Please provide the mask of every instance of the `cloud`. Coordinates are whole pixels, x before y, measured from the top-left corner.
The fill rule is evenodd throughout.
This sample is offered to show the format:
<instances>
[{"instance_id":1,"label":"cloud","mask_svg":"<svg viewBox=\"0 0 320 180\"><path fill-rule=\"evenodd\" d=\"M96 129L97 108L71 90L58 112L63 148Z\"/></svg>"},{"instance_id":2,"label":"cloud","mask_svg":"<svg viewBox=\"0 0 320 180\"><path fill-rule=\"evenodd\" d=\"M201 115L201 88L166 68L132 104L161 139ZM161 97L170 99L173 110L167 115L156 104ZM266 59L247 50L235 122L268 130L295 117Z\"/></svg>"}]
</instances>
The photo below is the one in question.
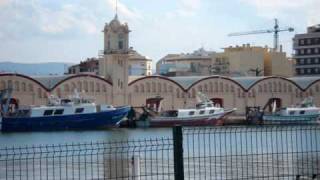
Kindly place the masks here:
<instances>
[{"instance_id":1,"label":"cloud","mask_svg":"<svg viewBox=\"0 0 320 180\"><path fill-rule=\"evenodd\" d=\"M36 6L34 9L37 15L34 19L39 22L39 27L43 32L56 34L57 33L62 33L68 30L77 29L83 32L91 34L98 32L96 25L93 23L94 19L90 13L86 9L76 5L70 4L64 4L60 9L56 10L52 10L46 7Z\"/></svg>"},{"instance_id":2,"label":"cloud","mask_svg":"<svg viewBox=\"0 0 320 180\"><path fill-rule=\"evenodd\" d=\"M0 0L0 7L4 7L10 4L11 2L11 0Z\"/></svg>"},{"instance_id":3,"label":"cloud","mask_svg":"<svg viewBox=\"0 0 320 180\"><path fill-rule=\"evenodd\" d=\"M62 35L67 32L78 33L93 34L99 32L96 24L97 20L96 16L93 11L90 11L87 7L76 4L57 3L48 5L39 0L25 1L20 2L9 0L0 0L0 25L2 28L0 29L1 39L5 38L9 40L19 39L24 38L43 35Z\"/></svg>"},{"instance_id":4,"label":"cloud","mask_svg":"<svg viewBox=\"0 0 320 180\"><path fill-rule=\"evenodd\" d=\"M318 13L319 12L320 2L319 0L239 0L240 2L245 3L256 8L258 15L262 17L268 18L283 17L285 18L292 17L292 14L296 14L298 16L305 15L305 21L309 24L307 25L312 25L318 23L320 23L320 17Z\"/></svg>"},{"instance_id":5,"label":"cloud","mask_svg":"<svg viewBox=\"0 0 320 180\"><path fill-rule=\"evenodd\" d=\"M166 17L172 19L172 18L181 17L189 17L193 16L198 12L201 7L201 0L179 0L177 4L177 8L173 11L168 12L166 13Z\"/></svg>"},{"instance_id":6,"label":"cloud","mask_svg":"<svg viewBox=\"0 0 320 180\"><path fill-rule=\"evenodd\" d=\"M118 1L117 8L119 16L120 15L128 19L133 20L142 19L142 15L140 14L138 10L129 8L124 4ZM114 11L115 13L116 7L116 1L114 0L106 0L108 6L110 10Z\"/></svg>"}]
</instances>

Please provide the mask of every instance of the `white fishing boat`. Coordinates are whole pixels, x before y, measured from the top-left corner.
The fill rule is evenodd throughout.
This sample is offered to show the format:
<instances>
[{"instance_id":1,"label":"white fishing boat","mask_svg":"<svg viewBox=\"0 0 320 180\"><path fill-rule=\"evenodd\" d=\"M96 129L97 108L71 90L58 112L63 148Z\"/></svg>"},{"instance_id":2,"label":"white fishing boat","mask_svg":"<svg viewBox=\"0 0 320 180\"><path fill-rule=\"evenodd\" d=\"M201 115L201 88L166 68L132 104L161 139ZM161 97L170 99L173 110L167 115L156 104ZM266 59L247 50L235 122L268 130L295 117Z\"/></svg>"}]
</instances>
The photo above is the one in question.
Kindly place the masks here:
<instances>
[{"instance_id":1,"label":"white fishing boat","mask_svg":"<svg viewBox=\"0 0 320 180\"><path fill-rule=\"evenodd\" d=\"M315 106L314 102L312 97L308 97L301 103L297 105L289 107L280 108L277 112L275 108L276 106L275 101L273 105L273 110L271 114L265 114L263 115L263 119L264 123L315 123L319 119L320 113L320 108Z\"/></svg>"},{"instance_id":2,"label":"white fishing boat","mask_svg":"<svg viewBox=\"0 0 320 180\"><path fill-rule=\"evenodd\" d=\"M151 127L170 127L178 125L187 126L198 126L219 125L223 125L223 118L236 110L236 108L230 109L226 109L222 107L214 106L213 102L207 97L204 94L198 93L198 99L199 103L197 103L195 107L183 109L171 110L162 112L158 115L152 116L145 116L146 118L137 122L138 126Z\"/></svg>"}]
</instances>

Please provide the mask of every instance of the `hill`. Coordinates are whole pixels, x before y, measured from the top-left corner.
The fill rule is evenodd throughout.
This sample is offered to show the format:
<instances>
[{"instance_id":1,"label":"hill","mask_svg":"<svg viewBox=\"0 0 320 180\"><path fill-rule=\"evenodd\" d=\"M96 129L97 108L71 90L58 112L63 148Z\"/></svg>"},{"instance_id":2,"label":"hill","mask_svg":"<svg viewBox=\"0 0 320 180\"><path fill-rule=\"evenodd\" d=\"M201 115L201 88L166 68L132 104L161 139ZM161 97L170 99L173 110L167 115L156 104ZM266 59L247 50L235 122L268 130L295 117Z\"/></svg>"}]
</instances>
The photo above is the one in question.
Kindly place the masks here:
<instances>
[{"instance_id":1,"label":"hill","mask_svg":"<svg viewBox=\"0 0 320 180\"><path fill-rule=\"evenodd\" d=\"M0 62L0 72L7 72L23 74L28 75L61 75L68 70L68 67L74 64L69 63L57 63L53 62L45 63L23 63L5 62Z\"/></svg>"}]
</instances>

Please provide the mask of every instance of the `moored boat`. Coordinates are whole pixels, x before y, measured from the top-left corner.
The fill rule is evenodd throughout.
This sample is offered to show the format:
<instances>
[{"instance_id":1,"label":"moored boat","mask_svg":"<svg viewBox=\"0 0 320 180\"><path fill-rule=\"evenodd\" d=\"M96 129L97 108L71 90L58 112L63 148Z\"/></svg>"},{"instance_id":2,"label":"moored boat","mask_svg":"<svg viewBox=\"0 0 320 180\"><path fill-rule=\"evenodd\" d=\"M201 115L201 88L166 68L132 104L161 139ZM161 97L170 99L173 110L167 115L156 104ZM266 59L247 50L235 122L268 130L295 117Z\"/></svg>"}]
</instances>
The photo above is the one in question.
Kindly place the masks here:
<instances>
[{"instance_id":1,"label":"moored boat","mask_svg":"<svg viewBox=\"0 0 320 180\"><path fill-rule=\"evenodd\" d=\"M62 130L75 129L79 130L94 129L98 129L111 127L115 127L119 121L125 117L130 109L130 106L114 107L111 105L97 105L91 100L77 95L67 99L60 99L50 96L48 105L42 106L20 108L10 112L3 113L2 118L2 131L8 132L15 131L43 131Z\"/></svg>"},{"instance_id":2,"label":"moored boat","mask_svg":"<svg viewBox=\"0 0 320 180\"><path fill-rule=\"evenodd\" d=\"M275 110L276 104L273 105L274 108L272 113L270 114L264 114L263 116L263 120L264 124L273 123L281 123L285 124L300 123L316 123L318 120L320 116L320 108L315 106L314 102L313 104L313 99L314 98L311 97L307 98L301 103L295 106L282 108L277 111Z\"/></svg>"},{"instance_id":3,"label":"moored boat","mask_svg":"<svg viewBox=\"0 0 320 180\"><path fill-rule=\"evenodd\" d=\"M222 125L224 117L235 111L237 109L230 109L228 110L221 107L214 106L213 102L206 97L206 96L202 94L198 94L200 102L193 108L181 109L165 111L158 114L151 115L151 113L143 113L140 119L136 121L136 126L141 127L170 127L178 125L185 126L203 126Z\"/></svg>"}]
</instances>

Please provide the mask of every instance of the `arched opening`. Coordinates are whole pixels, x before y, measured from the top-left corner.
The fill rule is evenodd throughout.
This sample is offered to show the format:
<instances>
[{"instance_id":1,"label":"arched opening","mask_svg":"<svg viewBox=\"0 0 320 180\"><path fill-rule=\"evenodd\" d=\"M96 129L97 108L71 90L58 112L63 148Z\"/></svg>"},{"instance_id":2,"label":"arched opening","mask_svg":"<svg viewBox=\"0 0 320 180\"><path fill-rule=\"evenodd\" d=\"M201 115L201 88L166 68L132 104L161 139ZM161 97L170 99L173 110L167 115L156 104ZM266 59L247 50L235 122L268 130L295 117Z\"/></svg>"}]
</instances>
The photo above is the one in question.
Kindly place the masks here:
<instances>
[{"instance_id":1,"label":"arched opening","mask_svg":"<svg viewBox=\"0 0 320 180\"><path fill-rule=\"evenodd\" d=\"M2 99L1 104L1 114L8 113L15 113L16 111L17 109L18 111L19 105L19 100L15 98L9 98L11 99L4 98L6 99ZM7 102L8 101L10 102Z\"/></svg>"},{"instance_id":2,"label":"arched opening","mask_svg":"<svg viewBox=\"0 0 320 180\"><path fill-rule=\"evenodd\" d=\"M161 102L163 99L163 98L159 96L160 97L156 96L158 97L150 98L146 99L146 107L158 112L161 110Z\"/></svg>"},{"instance_id":3,"label":"arched opening","mask_svg":"<svg viewBox=\"0 0 320 180\"><path fill-rule=\"evenodd\" d=\"M212 98L211 101L213 102L214 106L219 107L224 107L223 99L221 98Z\"/></svg>"},{"instance_id":4,"label":"arched opening","mask_svg":"<svg viewBox=\"0 0 320 180\"><path fill-rule=\"evenodd\" d=\"M272 112L274 110L274 106L275 106L275 110L277 110L281 108L282 106L282 100L279 98L270 98L266 105L265 105L264 109L269 110L267 111Z\"/></svg>"}]
</instances>

